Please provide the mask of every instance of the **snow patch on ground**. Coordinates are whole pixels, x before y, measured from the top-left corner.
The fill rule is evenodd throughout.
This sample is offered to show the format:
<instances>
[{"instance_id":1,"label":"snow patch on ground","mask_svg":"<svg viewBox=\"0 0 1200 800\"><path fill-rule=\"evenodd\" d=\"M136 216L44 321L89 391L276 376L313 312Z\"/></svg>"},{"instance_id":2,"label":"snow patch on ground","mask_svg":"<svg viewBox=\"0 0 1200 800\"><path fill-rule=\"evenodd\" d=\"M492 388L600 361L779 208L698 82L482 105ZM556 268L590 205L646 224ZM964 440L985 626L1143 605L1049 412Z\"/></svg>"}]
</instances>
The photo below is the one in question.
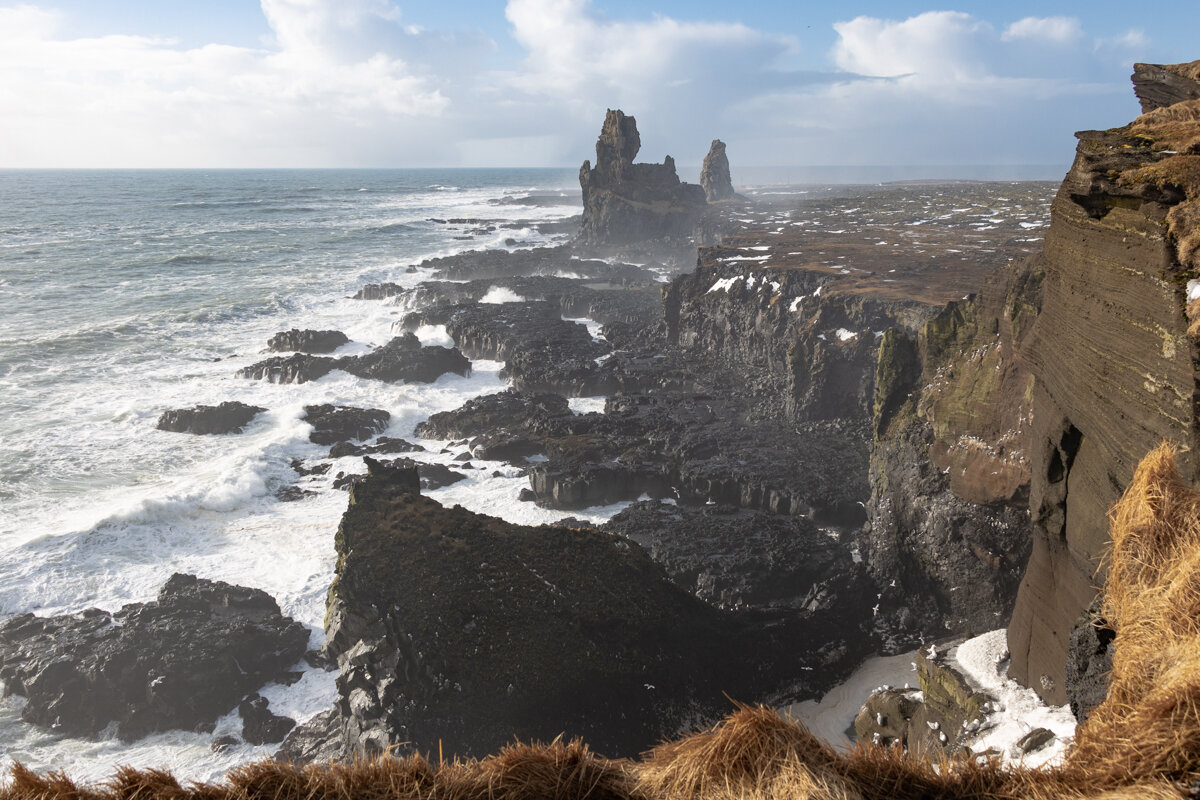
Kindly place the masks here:
<instances>
[{"instance_id":1,"label":"snow patch on ground","mask_svg":"<svg viewBox=\"0 0 1200 800\"><path fill-rule=\"evenodd\" d=\"M1002 753L1006 759L1015 759L1011 748L1030 730L1040 727L1053 731L1057 737L1050 745L1021 759L1026 766L1035 767L1060 760L1074 736L1076 721L1069 706L1046 706L1033 690L1024 687L1006 677L1009 666L1006 629L997 629L960 644L955 653L955 661L963 673L998 700L1000 711L988 718L995 726L983 730L969 742L972 750L979 752L994 748Z\"/></svg>"}]
</instances>

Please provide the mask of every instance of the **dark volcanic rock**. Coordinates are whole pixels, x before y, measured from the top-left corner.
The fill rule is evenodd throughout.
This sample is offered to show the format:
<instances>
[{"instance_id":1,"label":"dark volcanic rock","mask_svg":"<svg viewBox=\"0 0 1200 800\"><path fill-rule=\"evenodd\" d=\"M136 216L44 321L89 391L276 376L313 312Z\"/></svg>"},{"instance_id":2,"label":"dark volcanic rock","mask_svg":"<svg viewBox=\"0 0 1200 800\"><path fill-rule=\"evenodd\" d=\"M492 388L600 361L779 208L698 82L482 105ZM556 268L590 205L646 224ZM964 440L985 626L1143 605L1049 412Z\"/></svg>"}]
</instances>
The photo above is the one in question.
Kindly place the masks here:
<instances>
[{"instance_id":1,"label":"dark volcanic rock","mask_svg":"<svg viewBox=\"0 0 1200 800\"><path fill-rule=\"evenodd\" d=\"M608 110L596 147L596 167L585 161L580 170L584 209L579 238L584 244L599 245L665 239L684 239L690 236L707 205L702 187L679 182L672 157L667 156L663 164L632 163L641 145L635 119L617 110Z\"/></svg>"},{"instance_id":2,"label":"dark volcanic rock","mask_svg":"<svg viewBox=\"0 0 1200 800\"><path fill-rule=\"evenodd\" d=\"M361 440L368 439L385 429L390 419L390 413L381 409L365 409L328 404L305 406L305 420L314 427L309 437L313 443L327 445L349 440Z\"/></svg>"},{"instance_id":3,"label":"dark volcanic rock","mask_svg":"<svg viewBox=\"0 0 1200 800\"><path fill-rule=\"evenodd\" d=\"M1071 632L1065 676L1065 688L1069 704L1078 722L1082 723L1094 708L1106 699L1109 688L1116 634L1099 613L1098 600L1079 619Z\"/></svg>"},{"instance_id":4,"label":"dark volcanic rock","mask_svg":"<svg viewBox=\"0 0 1200 800\"><path fill-rule=\"evenodd\" d=\"M157 601L127 605L114 614L93 608L73 615L42 618L27 613L0 624L0 677L5 683L5 693L27 697L21 718L67 735L94 735L114 721L124 741L167 729L211 730L216 720L269 680L278 679L303 656L309 637L303 625L281 615L277 602L262 591L176 574L161 588Z\"/></svg>"},{"instance_id":5,"label":"dark volcanic rock","mask_svg":"<svg viewBox=\"0 0 1200 800\"><path fill-rule=\"evenodd\" d=\"M410 331L424 324L444 324L460 349L470 357L505 361L504 375L512 380L513 386L526 391L560 391L571 394L590 394L597 370L596 359L611 350L606 344L594 341L585 326L563 320L557 303L538 302L439 306L408 314L402 322Z\"/></svg>"},{"instance_id":6,"label":"dark volcanic rock","mask_svg":"<svg viewBox=\"0 0 1200 800\"><path fill-rule=\"evenodd\" d=\"M387 437L380 437L371 444L365 445L357 445L347 441L340 441L333 445L329 453L329 458L339 458L347 456L356 456L386 454L423 451L424 447L399 438Z\"/></svg>"},{"instance_id":7,"label":"dark volcanic rock","mask_svg":"<svg viewBox=\"0 0 1200 800\"><path fill-rule=\"evenodd\" d=\"M367 354L338 360L336 367L356 376L391 382L401 381L431 383L446 372L467 376L471 371L470 362L458 349L435 346L424 347L413 333L408 332Z\"/></svg>"},{"instance_id":8,"label":"dark volcanic rock","mask_svg":"<svg viewBox=\"0 0 1200 800\"><path fill-rule=\"evenodd\" d=\"M726 154L726 144L719 139L712 142L710 150L704 159L700 175L700 185L704 190L707 201L711 203L736 197L731 180L729 160Z\"/></svg>"},{"instance_id":9,"label":"dark volcanic rock","mask_svg":"<svg viewBox=\"0 0 1200 800\"><path fill-rule=\"evenodd\" d=\"M234 401L222 403L216 406L197 406L190 409L180 409L168 410L161 415L155 427L160 430L198 434L223 434L239 432L258 414L264 412L266 409Z\"/></svg>"},{"instance_id":10,"label":"dark volcanic rock","mask_svg":"<svg viewBox=\"0 0 1200 800\"><path fill-rule=\"evenodd\" d=\"M465 376L470 374L470 362L458 350L435 346L422 347L415 335L407 333L364 355L333 358L298 353L288 357L273 357L239 370L237 376L255 379L266 379L273 383L301 383L317 379L335 368L360 377L386 381L431 382L446 373L451 372Z\"/></svg>"},{"instance_id":11,"label":"dark volcanic rock","mask_svg":"<svg viewBox=\"0 0 1200 800\"><path fill-rule=\"evenodd\" d=\"M650 501L636 503L613 517L602 529L618 533L642 545L655 561L663 565L673 582L715 606L732 609L749 607L783 609L810 613L820 610L838 617L832 624L853 628L869 616L870 586L861 567L853 563L852 553L805 517L774 515L723 506L686 507Z\"/></svg>"},{"instance_id":12,"label":"dark volcanic rock","mask_svg":"<svg viewBox=\"0 0 1200 800\"><path fill-rule=\"evenodd\" d=\"M238 370L237 376L258 380L265 379L272 383L302 383L315 380L327 374L337 366L338 360L328 357L298 353L291 356L280 356L269 358Z\"/></svg>"},{"instance_id":13,"label":"dark volcanic rock","mask_svg":"<svg viewBox=\"0 0 1200 800\"><path fill-rule=\"evenodd\" d=\"M275 352L297 352L315 354L330 353L349 342L348 336L339 331L331 330L292 329L275 334L267 343L267 350Z\"/></svg>"},{"instance_id":14,"label":"dark volcanic rock","mask_svg":"<svg viewBox=\"0 0 1200 800\"><path fill-rule=\"evenodd\" d=\"M440 742L446 753L483 755L511 741L580 735L605 754L635 754L682 725L694 725L726 711L729 697L767 698L781 691L806 693L789 680L805 665L824 677L842 672L859 651L841 639L835 642L772 626L770 617L721 612L673 586L641 549L620 537L588 530L515 525L458 508L448 509L418 494L416 472L370 464L371 476L355 485L337 536L338 572L330 592L326 649L340 664L336 712L298 730L285 744L282 756L315 758L384 749L394 744L426 753Z\"/></svg>"},{"instance_id":15,"label":"dark volcanic rock","mask_svg":"<svg viewBox=\"0 0 1200 800\"><path fill-rule=\"evenodd\" d=\"M1139 63L1134 63L1134 71L1131 78L1143 113L1180 102L1200 98L1200 61L1182 64L1166 65Z\"/></svg>"},{"instance_id":16,"label":"dark volcanic rock","mask_svg":"<svg viewBox=\"0 0 1200 800\"><path fill-rule=\"evenodd\" d=\"M268 701L257 694L241 701L237 709L243 722L242 737L248 744L258 745L281 742L296 725L295 720L272 713L268 707Z\"/></svg>"}]
</instances>

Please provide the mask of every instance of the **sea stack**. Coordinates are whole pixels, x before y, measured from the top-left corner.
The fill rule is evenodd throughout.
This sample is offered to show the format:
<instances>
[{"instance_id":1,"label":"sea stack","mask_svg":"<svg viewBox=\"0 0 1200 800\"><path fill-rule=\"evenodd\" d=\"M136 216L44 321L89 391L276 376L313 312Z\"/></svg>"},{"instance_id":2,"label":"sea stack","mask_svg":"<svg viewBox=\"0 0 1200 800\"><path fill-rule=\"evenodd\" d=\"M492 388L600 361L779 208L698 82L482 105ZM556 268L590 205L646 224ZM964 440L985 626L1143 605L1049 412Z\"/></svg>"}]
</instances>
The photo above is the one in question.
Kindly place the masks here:
<instances>
[{"instance_id":1,"label":"sea stack","mask_svg":"<svg viewBox=\"0 0 1200 800\"><path fill-rule=\"evenodd\" d=\"M704 159L700 175L700 185L704 190L707 201L711 203L733 198L736 196L733 188L725 143L718 139L714 139L711 145L710 150Z\"/></svg>"},{"instance_id":2,"label":"sea stack","mask_svg":"<svg viewBox=\"0 0 1200 800\"><path fill-rule=\"evenodd\" d=\"M651 240L680 240L689 237L707 204L704 190L699 186L680 182L676 172L674 160L667 155L662 164L633 163L641 144L635 118L617 110L608 110L596 147L596 165L586 160L579 171L584 207L579 240L586 245L620 245Z\"/></svg>"}]
</instances>

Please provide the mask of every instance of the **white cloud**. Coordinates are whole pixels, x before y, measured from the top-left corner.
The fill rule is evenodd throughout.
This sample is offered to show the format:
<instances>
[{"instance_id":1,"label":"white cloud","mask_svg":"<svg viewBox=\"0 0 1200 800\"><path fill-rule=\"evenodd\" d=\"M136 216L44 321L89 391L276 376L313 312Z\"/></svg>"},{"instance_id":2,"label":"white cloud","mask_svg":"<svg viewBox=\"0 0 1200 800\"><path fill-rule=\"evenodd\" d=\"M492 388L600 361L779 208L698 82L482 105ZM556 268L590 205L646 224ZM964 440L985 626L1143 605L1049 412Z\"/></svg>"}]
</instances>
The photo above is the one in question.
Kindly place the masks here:
<instances>
[{"instance_id":1,"label":"white cloud","mask_svg":"<svg viewBox=\"0 0 1200 800\"><path fill-rule=\"evenodd\" d=\"M0 65L0 118L21 122L0 128L0 151L11 166L64 165L78 166L287 165L346 163L393 145L383 137L394 131L397 145L429 131L450 105L437 76L423 74L405 61L402 45L414 36L399 26L399 11L383 0L264 0L263 7L278 45L264 50L214 45L186 50L167 40L117 35L71 40L56 38L58 16L27 6L0 10L0 31L5 31ZM367 128L375 129L374 142L363 136Z\"/></svg>"},{"instance_id":2,"label":"white cloud","mask_svg":"<svg viewBox=\"0 0 1200 800\"><path fill-rule=\"evenodd\" d=\"M862 16L848 22L835 23L834 28L840 37L832 53L838 67L849 72L873 76L897 76L910 74L951 79L957 79L984 72L984 66L980 59L979 40L991 32L991 26L961 12L940 11L926 13L901 21L884 20Z\"/></svg>"},{"instance_id":3,"label":"white cloud","mask_svg":"<svg viewBox=\"0 0 1200 800\"><path fill-rule=\"evenodd\" d=\"M1003 41L1030 40L1050 43L1067 44L1080 40L1084 35L1080 21L1073 17L1054 16L1041 18L1037 17L1026 17L1008 26L1001 37Z\"/></svg>"}]
</instances>

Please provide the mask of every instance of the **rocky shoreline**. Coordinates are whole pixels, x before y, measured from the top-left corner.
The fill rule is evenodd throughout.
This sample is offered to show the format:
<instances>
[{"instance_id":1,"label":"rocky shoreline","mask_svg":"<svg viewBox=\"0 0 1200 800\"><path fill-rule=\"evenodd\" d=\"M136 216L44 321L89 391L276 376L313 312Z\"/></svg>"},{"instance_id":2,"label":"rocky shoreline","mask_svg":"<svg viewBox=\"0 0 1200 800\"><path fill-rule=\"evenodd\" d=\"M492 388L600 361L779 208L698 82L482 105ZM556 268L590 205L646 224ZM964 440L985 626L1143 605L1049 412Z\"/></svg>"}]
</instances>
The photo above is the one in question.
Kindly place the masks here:
<instances>
[{"instance_id":1,"label":"rocky shoreline","mask_svg":"<svg viewBox=\"0 0 1200 800\"><path fill-rule=\"evenodd\" d=\"M641 143L634 119L610 110L591 161L580 172L585 207L576 241L557 248L465 253L419 264L432 278L411 290L389 283L362 286L355 299L396 307L395 339L364 354L328 356L348 340L340 331L284 330L266 344L276 355L240 371L240 378L285 383L314 380L336 368L370 381L430 382L447 373L469 374L471 359L502 360L510 389L428 417L413 434L444 443L455 467L424 462L420 445L385 436L387 411L320 404L304 408L312 442L331 447L330 458L361 455L366 473L337 476L350 501L340 527L322 651L307 657L338 671L336 706L294 730L254 693L303 657L304 642L263 592L175 576L154 605L44 619L26 615L0 625L0 672L7 693L26 695L28 721L93 735L115 720L123 737L171 727L201 729L237 706L246 720L245 741L283 742L279 757L308 762L390 749L481 756L512 740L581 736L609 756L635 755L663 739L723 717L731 700L783 704L818 696L868 655L1007 627L1012 675L1054 705L1070 701L1081 717L1103 697L1104 652L1111 642L1092 607L1097 566L1107 544L1103 511L1129 482L1138 459L1162 438L1194 446L1197 346L1189 332L1195 277L1166 224L1189 193L1138 172L1176 153L1130 130L1081 133L1078 158L1053 200L1052 223L1040 243L1051 185L964 185L858 188L796 205L748 201L732 192L724 143L714 140L701 187L680 183L672 163L634 164ZM986 701L932 654L919 660L924 699L890 689L873 696L857 733L928 753L954 750L956 738L928 734L976 722ZM562 512L632 502L599 531L567 516L555 526L527 527L440 504L421 494L474 468L472 461L507 466L528 476L522 499ZM176 709L165 687L193 685L172 647L207 641L231 676L202 708ZM166 411L157 426L180 433L235 436L266 409L232 403ZM1138 95L1163 104L1165 88L1141 70ZM278 640L228 643L230 634L266 626ZM414 332L440 326L454 346L422 345ZM93 696L119 698L128 715L87 706ZM294 463L298 476L329 471L327 459ZM574 398L603 400L603 413L573 411ZM267 666L246 661L248 650L273 655ZM278 498L296 501L308 490L297 483ZM1194 481L1196 466L1186 453L1180 467Z\"/></svg>"}]
</instances>

